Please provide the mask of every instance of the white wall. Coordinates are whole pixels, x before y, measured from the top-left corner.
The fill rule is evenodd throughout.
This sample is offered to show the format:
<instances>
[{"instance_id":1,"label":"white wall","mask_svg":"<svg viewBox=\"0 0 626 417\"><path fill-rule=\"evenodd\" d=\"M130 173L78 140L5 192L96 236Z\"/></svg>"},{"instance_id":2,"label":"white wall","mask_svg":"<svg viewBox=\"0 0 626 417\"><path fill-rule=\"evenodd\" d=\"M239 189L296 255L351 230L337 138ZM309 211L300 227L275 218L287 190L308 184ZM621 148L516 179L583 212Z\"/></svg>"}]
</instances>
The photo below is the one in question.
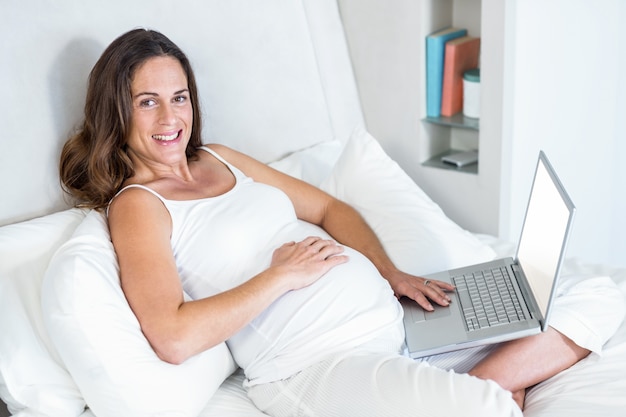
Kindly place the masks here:
<instances>
[{"instance_id":1,"label":"white wall","mask_svg":"<svg viewBox=\"0 0 626 417\"><path fill-rule=\"evenodd\" d=\"M506 82L511 94L505 102L507 116L503 137L511 143L504 151L503 161L509 160L510 187L503 186L502 197L510 211L501 216L501 236L516 240L521 225L525 203L538 150L544 149L578 208L568 255L590 261L626 266L626 223L623 216L626 212L626 170L624 156L626 141L623 124L626 119L626 81L626 28L626 2L619 0L607 0L592 2L585 0L525 0L511 2L515 19L512 36L514 55L507 70Z\"/></svg>"},{"instance_id":2,"label":"white wall","mask_svg":"<svg viewBox=\"0 0 626 417\"><path fill-rule=\"evenodd\" d=\"M345 45L335 0L266 0L262 2L247 0L173 2L169 0L134 1L118 0L98 1L0 0L0 16L4 19L0 28L0 82L4 99L0 101L0 117L2 129L0 140L0 226L68 208L58 180L58 162L62 145L81 120L89 71L106 46L119 35L138 26L161 30L186 52L194 66L204 118L203 136L206 141L218 141L240 149L266 162L324 140L346 139L355 126L364 124ZM185 24L173 24L172 16L179 13Z\"/></svg>"},{"instance_id":3,"label":"white wall","mask_svg":"<svg viewBox=\"0 0 626 417\"><path fill-rule=\"evenodd\" d=\"M474 131L445 129L422 121L426 114L424 89L425 81L425 35L450 25L469 28L470 36L480 36L479 23L481 19L480 6L481 0L436 0L426 1L404 0L339 0L340 7L368 130L379 140L385 149L405 170L444 210L448 216L469 230L497 234L500 172L499 167L500 141L499 102L489 114L491 129L484 129L485 118L481 119L480 175L465 174L424 166L423 162L453 146L459 149L475 148L478 142L478 134ZM484 85L483 94L500 96L500 84L495 90ZM497 66L491 58L491 71ZM498 76L503 71L497 70L493 73ZM492 44L499 41L492 36ZM492 22L498 18L490 16ZM430 140L419 140L427 136Z\"/></svg>"},{"instance_id":4,"label":"white wall","mask_svg":"<svg viewBox=\"0 0 626 417\"><path fill-rule=\"evenodd\" d=\"M444 195L447 185L489 189L502 180L499 199L477 215L485 219L499 218L498 234L514 241L519 231L531 176L539 147L545 149L579 208L569 254L588 260L626 266L626 186L626 136L622 125L626 115L626 6L625 0L503 0L507 10L502 37L505 41L505 81L503 95L502 170L486 179L435 172L438 188L426 190L438 199L450 198ZM420 137L425 128L419 119L423 106L423 33L442 25L442 3L455 5L455 1L375 0L339 0L348 35L368 33L351 39L362 42L352 50L367 125L390 153L413 176L426 175L419 166ZM66 116L79 107L82 100L71 90L58 95L59 102L47 103L35 95L25 97L16 85L29 85L29 92L40 87L30 79L19 79L6 87L10 98L4 105L5 132L26 132L23 136L5 135L0 160L4 166L13 159L27 157L32 163L13 173L14 177L37 181L43 180L33 176L33 167L57 165L48 160L58 153L37 149L26 133L31 126L19 125L13 115L16 97L31 103L34 109L45 106L66 110L49 122L54 138L64 138L73 121ZM6 2L1 2L0 7L15 25L31 20L38 28L19 51L34 50L48 57L51 53L48 47L39 48L46 33L62 34L62 22L80 13L84 4L75 0L72 15L19 14ZM37 78L46 88L60 88L67 83L67 66L66 51L55 51L58 58L52 71ZM67 46L86 51L81 68L74 68L75 73L82 73L95 58L90 37L81 42ZM10 28L3 30L0 47L4 51L15 51L16 35ZM2 205L33 206L22 194L5 193ZM56 182L50 180L50 203L62 207ZM463 215L471 211L455 205L461 223L467 228L470 223ZM494 9L501 0L483 0L483 8ZM7 53L8 61L29 62L25 57ZM119 25L106 28L112 35L121 33ZM53 139L46 149L59 149L59 140ZM460 5L468 0L454 0ZM41 30L53 27L52 33Z\"/></svg>"},{"instance_id":5,"label":"white wall","mask_svg":"<svg viewBox=\"0 0 626 417\"><path fill-rule=\"evenodd\" d=\"M444 25L445 8L452 4L456 14L458 6L466 1L362 0L339 0L340 7L346 30L368 129L380 140L384 147L403 167L444 209L456 221L470 230L493 233L512 241L517 241L539 148L544 150L559 173L578 209L568 255L588 261L626 266L626 156L626 135L621 125L626 118L626 0L482 0L482 24L490 31L499 31L498 18L502 16L503 74L501 101L492 99L482 107L493 115L501 111L501 132L489 132L490 143L483 140L487 132L481 127L481 155L490 153L496 160L501 153L499 169L490 170L488 177L477 178L439 173L433 184L426 184L425 171L419 168L420 153L425 145L420 143L425 127L420 121L423 96L423 33ZM477 189L500 188L498 198L483 211L470 206L463 207L452 198L461 186ZM497 41L492 37L483 41L484 48Z\"/></svg>"}]
</instances>

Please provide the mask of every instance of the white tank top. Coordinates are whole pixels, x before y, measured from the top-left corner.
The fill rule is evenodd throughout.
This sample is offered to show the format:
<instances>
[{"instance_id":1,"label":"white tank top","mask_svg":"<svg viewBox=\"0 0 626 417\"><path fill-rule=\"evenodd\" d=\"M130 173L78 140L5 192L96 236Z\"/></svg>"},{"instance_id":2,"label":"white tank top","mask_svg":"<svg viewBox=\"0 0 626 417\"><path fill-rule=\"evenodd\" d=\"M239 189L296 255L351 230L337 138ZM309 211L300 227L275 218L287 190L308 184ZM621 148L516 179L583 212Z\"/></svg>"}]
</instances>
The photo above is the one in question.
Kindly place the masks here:
<instances>
[{"instance_id":1,"label":"white tank top","mask_svg":"<svg viewBox=\"0 0 626 417\"><path fill-rule=\"evenodd\" d=\"M284 294L246 327L229 339L227 343L237 363L245 370L248 386L286 378L328 356L346 351L377 340L387 349L400 350L404 337L401 309L387 281L382 278L371 262L358 252L346 247L345 252L350 258L349 262L335 267L319 280L306 288ZM273 251L285 242L302 240L308 236L331 237L319 227L297 219L293 206L287 195L277 188L255 182L207 147L201 147L226 165L236 178L236 184L231 190L219 196L193 200L176 201L166 199L146 186L132 185L125 187L140 187L154 194L164 203L172 219L172 247L178 270L185 292L194 299L208 297L240 285L269 266Z\"/></svg>"}]
</instances>

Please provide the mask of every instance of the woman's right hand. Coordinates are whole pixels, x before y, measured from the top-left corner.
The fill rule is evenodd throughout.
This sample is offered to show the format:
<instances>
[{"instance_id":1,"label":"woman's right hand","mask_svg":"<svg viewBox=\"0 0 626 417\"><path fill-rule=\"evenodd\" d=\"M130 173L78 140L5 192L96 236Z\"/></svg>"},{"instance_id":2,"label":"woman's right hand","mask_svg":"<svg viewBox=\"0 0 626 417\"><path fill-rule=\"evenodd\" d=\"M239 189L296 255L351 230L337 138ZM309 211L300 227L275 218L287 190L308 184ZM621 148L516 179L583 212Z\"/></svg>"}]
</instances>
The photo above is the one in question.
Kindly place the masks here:
<instances>
[{"instance_id":1,"label":"woman's right hand","mask_svg":"<svg viewBox=\"0 0 626 417\"><path fill-rule=\"evenodd\" d=\"M296 290L312 284L334 267L348 261L348 256L342 255L344 248L332 240L324 239L315 236L311 236L299 242L289 242L284 244L275 250L272 257L271 267L280 270L288 277L288 285L290 290Z\"/></svg>"}]
</instances>

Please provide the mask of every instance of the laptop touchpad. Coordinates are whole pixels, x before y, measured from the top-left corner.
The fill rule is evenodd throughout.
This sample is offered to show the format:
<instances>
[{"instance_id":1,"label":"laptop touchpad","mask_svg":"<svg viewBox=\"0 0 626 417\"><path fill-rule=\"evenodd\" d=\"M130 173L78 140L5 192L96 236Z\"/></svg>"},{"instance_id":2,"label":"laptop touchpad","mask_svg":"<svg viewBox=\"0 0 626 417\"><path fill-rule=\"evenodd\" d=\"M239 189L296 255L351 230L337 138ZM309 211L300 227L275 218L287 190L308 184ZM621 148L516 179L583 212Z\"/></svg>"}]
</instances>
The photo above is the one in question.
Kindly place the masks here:
<instances>
[{"instance_id":1,"label":"laptop touchpad","mask_svg":"<svg viewBox=\"0 0 626 417\"><path fill-rule=\"evenodd\" d=\"M425 311L424 314L426 320L432 320L451 315L451 311L450 307L434 306L434 308L435 308L433 312Z\"/></svg>"}]
</instances>

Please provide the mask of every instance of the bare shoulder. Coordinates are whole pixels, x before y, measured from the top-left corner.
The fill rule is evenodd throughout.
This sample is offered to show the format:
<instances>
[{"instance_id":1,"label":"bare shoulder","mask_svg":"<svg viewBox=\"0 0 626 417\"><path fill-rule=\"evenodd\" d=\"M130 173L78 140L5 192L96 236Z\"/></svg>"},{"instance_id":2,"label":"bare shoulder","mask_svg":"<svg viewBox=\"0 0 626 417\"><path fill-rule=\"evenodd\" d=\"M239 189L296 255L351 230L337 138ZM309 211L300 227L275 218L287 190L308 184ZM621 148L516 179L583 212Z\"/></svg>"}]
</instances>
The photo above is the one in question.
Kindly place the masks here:
<instances>
[{"instance_id":1,"label":"bare shoulder","mask_svg":"<svg viewBox=\"0 0 626 417\"><path fill-rule=\"evenodd\" d=\"M221 144L213 143L202 145L210 149L225 159L230 163L236 165L237 163L254 161L260 163L253 158L245 154L225 145Z\"/></svg>"},{"instance_id":2,"label":"bare shoulder","mask_svg":"<svg viewBox=\"0 0 626 417\"><path fill-rule=\"evenodd\" d=\"M278 172L272 169L267 165L242 152L236 150L225 145L219 144L206 144L205 146L215 152L226 161L239 169L247 175L258 181L265 182L269 179L270 180L278 174Z\"/></svg>"},{"instance_id":3,"label":"bare shoulder","mask_svg":"<svg viewBox=\"0 0 626 417\"><path fill-rule=\"evenodd\" d=\"M162 201L153 193L143 188L135 187L131 187L126 189L114 198L110 204L108 210L108 217L109 225L113 238L118 233L128 235L135 232L146 235L152 232L167 231L171 231L171 220L167 209Z\"/></svg>"},{"instance_id":4,"label":"bare shoulder","mask_svg":"<svg viewBox=\"0 0 626 417\"><path fill-rule=\"evenodd\" d=\"M214 151L219 153L224 151L226 152L230 152L234 151L233 149L225 145L216 143L206 143L202 145Z\"/></svg>"},{"instance_id":5,"label":"bare shoulder","mask_svg":"<svg viewBox=\"0 0 626 417\"><path fill-rule=\"evenodd\" d=\"M206 145L207 146L240 170L247 176L252 178L257 182L263 183L277 188L283 191L290 199L295 209L298 218L308 221L315 224L321 224L326 208L330 206L336 199L318 188L301 180L274 169L269 166L242 153L222 145L216 144Z\"/></svg>"},{"instance_id":6,"label":"bare shoulder","mask_svg":"<svg viewBox=\"0 0 626 417\"><path fill-rule=\"evenodd\" d=\"M109 206L109 213L117 211L128 211L124 209L136 209L147 208L150 206L159 204L159 205L163 206L162 202L156 194L148 189L148 187L142 186L129 186L114 197Z\"/></svg>"}]
</instances>

